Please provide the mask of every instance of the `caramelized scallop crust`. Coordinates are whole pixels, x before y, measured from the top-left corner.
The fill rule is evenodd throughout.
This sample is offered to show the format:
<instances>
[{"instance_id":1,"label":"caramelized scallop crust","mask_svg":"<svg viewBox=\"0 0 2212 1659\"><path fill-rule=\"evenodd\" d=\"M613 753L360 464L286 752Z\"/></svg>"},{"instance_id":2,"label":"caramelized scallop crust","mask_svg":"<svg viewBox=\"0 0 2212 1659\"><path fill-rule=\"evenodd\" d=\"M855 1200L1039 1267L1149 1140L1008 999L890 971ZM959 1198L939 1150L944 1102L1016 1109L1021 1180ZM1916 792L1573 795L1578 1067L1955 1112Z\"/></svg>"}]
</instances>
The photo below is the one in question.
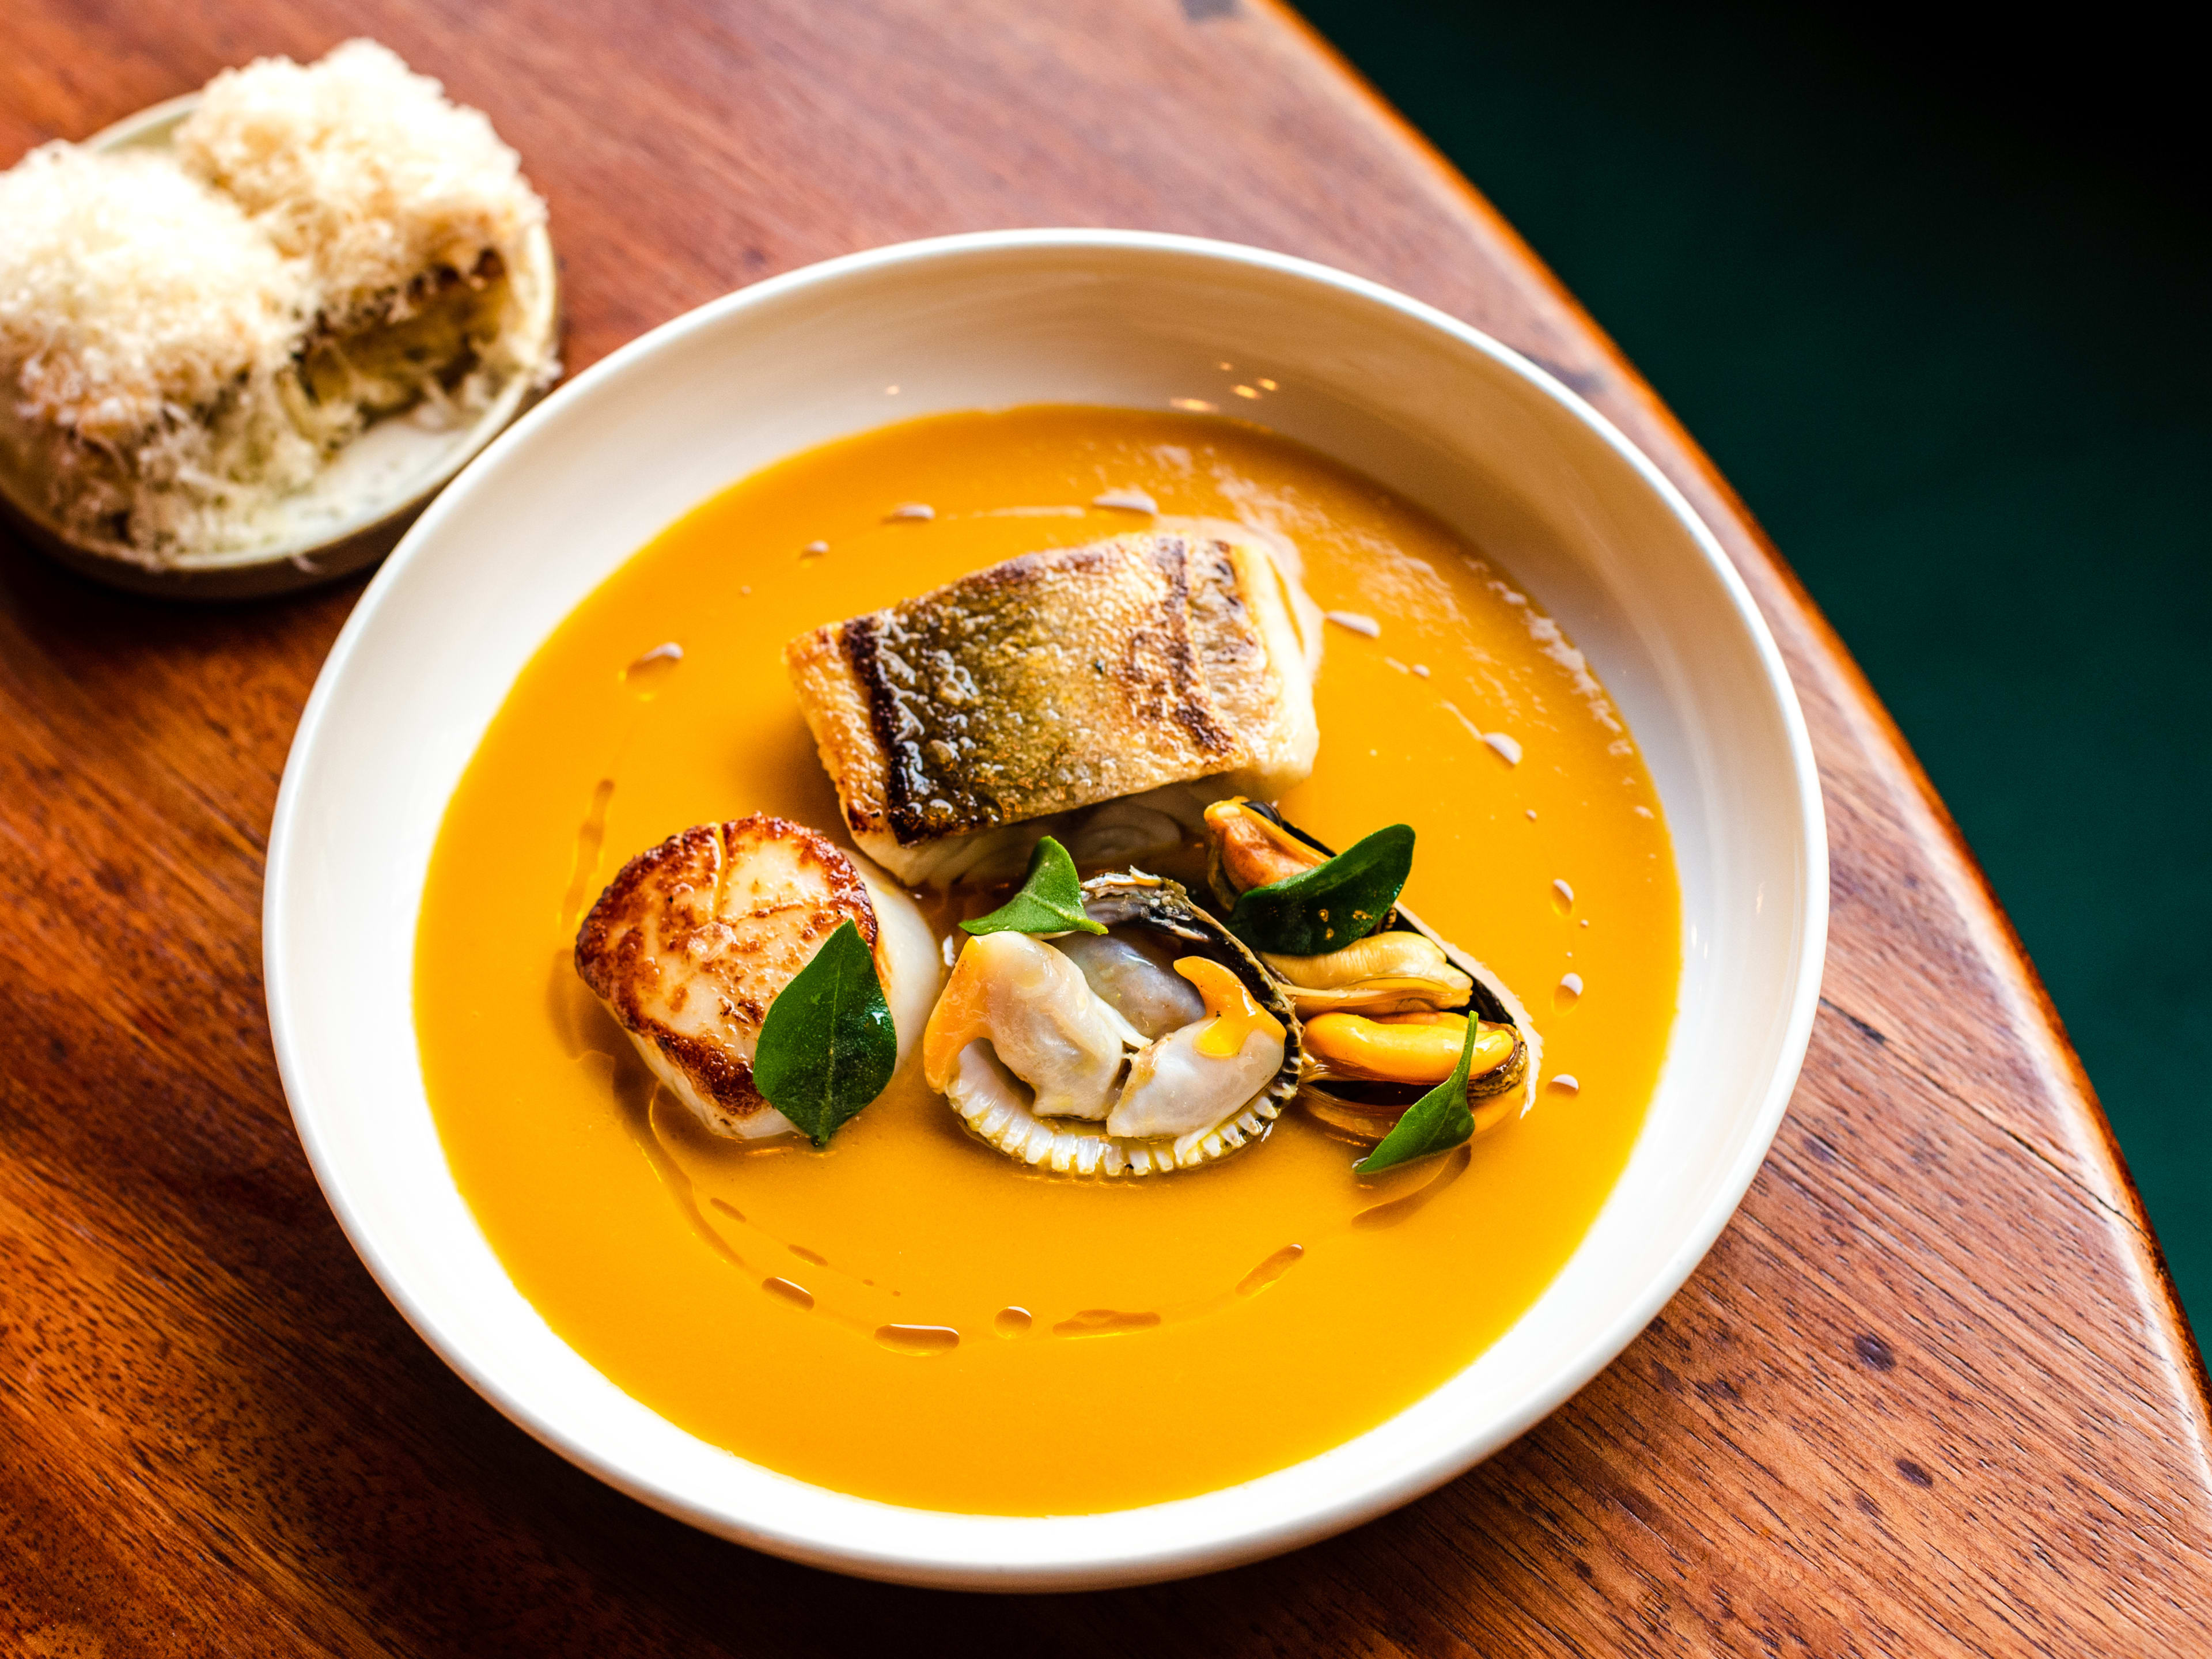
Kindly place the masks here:
<instances>
[{"instance_id":1,"label":"caramelized scallop crust","mask_svg":"<svg viewBox=\"0 0 2212 1659\"><path fill-rule=\"evenodd\" d=\"M744 1139L782 1132L792 1127L755 1088L751 1065L766 1012L776 995L840 925L850 920L872 951L878 948L880 929L868 888L850 858L819 833L779 817L757 816L685 830L628 862L586 915L575 944L577 970L630 1036L657 1075L717 1133ZM878 949L878 973L890 978Z\"/></svg>"}]
</instances>

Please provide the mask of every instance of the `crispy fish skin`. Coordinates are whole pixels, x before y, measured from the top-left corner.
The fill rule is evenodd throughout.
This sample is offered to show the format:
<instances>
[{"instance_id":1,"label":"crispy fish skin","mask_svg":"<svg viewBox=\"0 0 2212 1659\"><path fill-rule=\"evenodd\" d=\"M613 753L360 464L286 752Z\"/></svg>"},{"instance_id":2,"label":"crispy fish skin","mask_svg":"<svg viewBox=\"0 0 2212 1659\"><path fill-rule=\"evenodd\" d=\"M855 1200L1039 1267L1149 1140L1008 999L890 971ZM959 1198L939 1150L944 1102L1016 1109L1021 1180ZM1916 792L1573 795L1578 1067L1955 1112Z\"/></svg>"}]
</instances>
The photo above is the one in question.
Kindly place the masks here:
<instances>
[{"instance_id":1,"label":"crispy fish skin","mask_svg":"<svg viewBox=\"0 0 2212 1659\"><path fill-rule=\"evenodd\" d=\"M879 925L866 885L848 855L817 832L774 816L757 816L688 829L629 861L586 915L574 952L578 971L629 1035L650 1067L716 1134L747 1139L787 1131L793 1127L754 1086L751 1062L769 1005L839 925L850 919L872 951L878 948Z\"/></svg>"},{"instance_id":2,"label":"crispy fish skin","mask_svg":"<svg viewBox=\"0 0 2212 1659\"><path fill-rule=\"evenodd\" d=\"M786 665L857 844L906 882L925 880L937 865L935 845L1172 786L1208 781L1199 795L1275 795L1309 774L1317 741L1308 673L1280 573L1258 538L1157 532L1018 556L888 609L814 630L785 647Z\"/></svg>"}]
</instances>

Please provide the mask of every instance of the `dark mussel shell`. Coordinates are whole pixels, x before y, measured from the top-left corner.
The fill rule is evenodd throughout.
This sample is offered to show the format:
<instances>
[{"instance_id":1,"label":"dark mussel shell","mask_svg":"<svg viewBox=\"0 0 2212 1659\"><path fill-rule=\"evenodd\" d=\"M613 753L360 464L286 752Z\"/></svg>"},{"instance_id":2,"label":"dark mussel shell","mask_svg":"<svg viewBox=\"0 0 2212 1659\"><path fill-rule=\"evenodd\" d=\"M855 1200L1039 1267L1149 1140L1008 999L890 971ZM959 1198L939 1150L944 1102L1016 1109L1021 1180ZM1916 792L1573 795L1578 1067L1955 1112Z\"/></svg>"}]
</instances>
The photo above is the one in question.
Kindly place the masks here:
<instances>
[{"instance_id":1,"label":"dark mussel shell","mask_svg":"<svg viewBox=\"0 0 2212 1659\"><path fill-rule=\"evenodd\" d=\"M1520 1002L1493 972L1399 903L1376 931L1405 930L1423 935L1442 949L1448 961L1473 981L1472 993L1464 1002L1442 1012L1462 1012L1488 1024L1512 1027L1518 1038L1506 1063L1468 1081L1470 1103L1495 1100L1521 1088L1533 1097L1540 1060L1540 1041ZM1393 1120L1427 1091L1423 1085L1310 1074L1303 1085L1303 1097L1324 1121L1364 1137L1380 1137ZM1218 837L1209 837L1207 878L1210 894L1225 915L1239 896L1224 868ZM1336 850L1291 822L1273 806L1249 800L1243 805L1324 858L1336 856Z\"/></svg>"}]
</instances>

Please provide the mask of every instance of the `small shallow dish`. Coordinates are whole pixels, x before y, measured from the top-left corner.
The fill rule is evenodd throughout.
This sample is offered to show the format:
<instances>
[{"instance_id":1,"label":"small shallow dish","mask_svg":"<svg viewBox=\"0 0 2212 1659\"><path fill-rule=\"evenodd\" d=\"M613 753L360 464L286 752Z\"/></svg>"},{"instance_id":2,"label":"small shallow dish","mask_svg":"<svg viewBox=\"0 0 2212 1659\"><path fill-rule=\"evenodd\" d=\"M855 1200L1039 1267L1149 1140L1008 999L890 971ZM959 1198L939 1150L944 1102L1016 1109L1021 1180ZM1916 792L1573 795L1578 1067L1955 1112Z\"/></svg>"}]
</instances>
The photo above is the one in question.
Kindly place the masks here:
<instances>
[{"instance_id":1,"label":"small shallow dish","mask_svg":"<svg viewBox=\"0 0 2212 1659\"><path fill-rule=\"evenodd\" d=\"M416 426L404 414L377 422L343 450L297 501L292 529L257 546L185 556L155 568L77 544L33 506L9 492L0 477L0 507L8 520L43 551L79 573L118 589L180 598L230 600L308 587L357 571L388 553L429 500L543 392L528 375L516 374L468 424L441 431ZM542 223L531 230L516 283L529 297L526 325L535 343L556 343L560 325L556 266L548 231ZM85 149L167 149L174 131L198 104L199 94L190 94L137 112L82 142Z\"/></svg>"},{"instance_id":2,"label":"small shallow dish","mask_svg":"<svg viewBox=\"0 0 2212 1659\"><path fill-rule=\"evenodd\" d=\"M1312 1541L1399 1505L1457 1474L1541 1419L1621 1351L1686 1279L1733 1212L1776 1132L1808 1039L1825 948L1827 871L1822 811L1806 729L1780 659L1737 574L1678 492L1597 413L1528 361L1433 308L1341 272L1250 248L1151 234L1048 229L948 238L856 254L760 283L665 325L580 376L499 441L423 515L364 597L332 651L301 720L275 815L265 896L264 958L274 1045L303 1143L342 1225L403 1315L472 1386L546 1444L629 1494L717 1534L795 1559L891 1581L1010 1591L1137 1583L1235 1565ZM760 1468L692 1437L617 1389L556 1335L507 1278L454 1185L426 1103L411 1018L412 945L424 872L448 796L518 672L575 604L665 525L739 476L825 441L918 414L1036 402L1234 408L1233 383L1261 374L1277 384L1265 421L1423 504L1500 562L1569 629L1631 721L1665 805L1680 866L1685 935L1679 1018L1655 1098L1626 1169L1577 1254L1526 1315L1462 1373L1380 1426L1316 1458L1203 1497L1108 1514L1018 1519L903 1509L823 1490Z\"/></svg>"}]
</instances>

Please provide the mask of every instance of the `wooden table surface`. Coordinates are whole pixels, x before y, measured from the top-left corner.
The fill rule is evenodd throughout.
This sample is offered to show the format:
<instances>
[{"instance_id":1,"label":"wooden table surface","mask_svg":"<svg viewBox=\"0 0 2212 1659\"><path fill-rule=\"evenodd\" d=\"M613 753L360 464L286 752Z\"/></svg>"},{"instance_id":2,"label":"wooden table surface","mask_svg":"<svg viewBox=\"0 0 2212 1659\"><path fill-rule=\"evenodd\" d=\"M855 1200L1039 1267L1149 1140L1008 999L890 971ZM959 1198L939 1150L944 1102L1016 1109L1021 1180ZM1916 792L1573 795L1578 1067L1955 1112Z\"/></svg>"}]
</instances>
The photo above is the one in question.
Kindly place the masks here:
<instances>
[{"instance_id":1,"label":"wooden table surface","mask_svg":"<svg viewBox=\"0 0 2212 1659\"><path fill-rule=\"evenodd\" d=\"M372 33L491 114L550 201L568 282L572 368L734 285L850 249L952 230L1065 222L1199 232L1301 253L1392 283L1497 334L1595 399L1687 493L1741 568L1790 663L1820 755L1833 847L1833 925L1821 1015L1789 1118L1738 1218L1664 1316L1567 1407L1481 1468L1394 1516L1276 1562L1151 1590L989 1600L844 1582L715 1541L615 1495L505 1423L412 1335L351 1254L309 1175L276 1081L264 1012L258 926L265 832L294 721L361 583L293 599L198 611L111 596L0 542L0 1651L27 1655L860 1653L922 1641L1080 1654L2189 1652L2212 1638L2212 1509L2203 1375L2100 1112L2014 939L1891 723L1741 504L1610 345L1481 200L1267 0L1060 0L1049 6L886 0L171 1L11 0L0 15L0 161L195 87L224 64Z\"/></svg>"}]
</instances>

